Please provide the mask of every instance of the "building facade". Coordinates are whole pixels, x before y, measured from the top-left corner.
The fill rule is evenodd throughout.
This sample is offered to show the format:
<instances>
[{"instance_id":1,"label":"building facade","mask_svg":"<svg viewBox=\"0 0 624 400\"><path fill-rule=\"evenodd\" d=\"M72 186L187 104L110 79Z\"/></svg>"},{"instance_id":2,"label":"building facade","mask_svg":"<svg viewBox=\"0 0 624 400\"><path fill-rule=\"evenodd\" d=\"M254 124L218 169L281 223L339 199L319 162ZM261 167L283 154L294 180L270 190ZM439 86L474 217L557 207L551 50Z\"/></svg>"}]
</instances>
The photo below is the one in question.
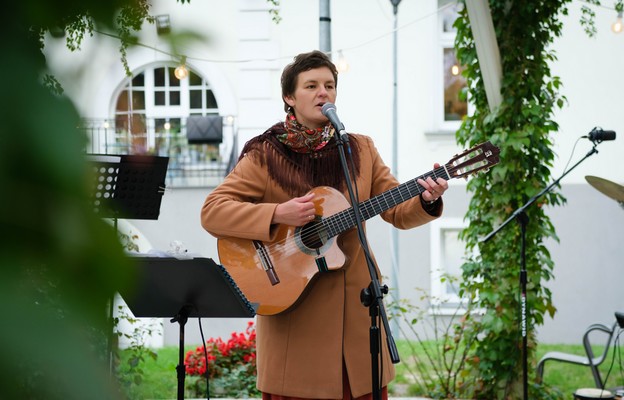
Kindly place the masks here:
<instances>
[{"instance_id":1,"label":"building facade","mask_svg":"<svg viewBox=\"0 0 624 400\"><path fill-rule=\"evenodd\" d=\"M140 45L128 50L128 62L132 76L127 76L120 60L118 40L97 31L78 52L67 51L62 38L48 38L45 52L53 71L82 114L92 145L86 152L117 154L140 152L170 157L167 185L158 220L128 220L123 227L141 237L142 250L168 251L173 241L181 242L190 254L218 260L216 240L200 228L199 213L204 199L231 166L244 142L284 117L279 81L282 69L298 53L319 49L320 26L318 1L281 2L278 11L281 22L275 22L271 4L263 0L199 1L182 4L172 0L154 0L152 12L164 26L146 24L138 35ZM339 74L337 108L347 131L371 135L387 165L396 165L396 175L402 182L429 171L434 162L444 163L460 150L453 136L462 118L471 108L456 96L464 85L454 57L452 22L458 5L444 0L402 1L397 10L397 53L393 53L393 10L390 1L375 0L357 1L331 1L331 51L334 61L344 68ZM617 164L624 153L622 138L599 145L599 153L582 163L562 180L561 191L569 203L548 211L561 241L547 244L555 263L554 280L549 284L558 313L538 330L539 341L579 343L586 326L598 322L610 324L615 310L624 310L621 283L624 279L624 207L586 182L587 174L624 185L624 169ZM617 13L605 7L596 8L597 37L588 37L579 23L581 2L571 2L569 15L562 18L565 32L554 44L559 58L552 66L553 73L561 77L568 104L554 116L561 129L554 136L557 158L552 174L555 179L590 150L591 142L580 138L597 125L624 135L623 101L624 34L615 35L609 28ZM469 199L463 181L453 180L445 197L445 214L439 221L417 229L392 234L390 227L378 218L367 222L368 237L380 267L394 293L423 306L420 290L453 303L454 286L439 281L440 271L457 275L462 253L457 233L463 226ZM243 329L247 321L210 319L203 320L207 336L229 336L230 331ZM173 49L168 38L189 29L205 37ZM164 318L163 344L177 344L177 327ZM393 65L397 65L396 126L398 146L393 147L394 101ZM187 343L200 343L197 325L191 320L187 327ZM206 130L192 128L195 120L218 126ZM189 74L180 80L175 72L180 63L185 65ZM197 141L189 140L196 133L201 137Z\"/></svg>"}]
</instances>

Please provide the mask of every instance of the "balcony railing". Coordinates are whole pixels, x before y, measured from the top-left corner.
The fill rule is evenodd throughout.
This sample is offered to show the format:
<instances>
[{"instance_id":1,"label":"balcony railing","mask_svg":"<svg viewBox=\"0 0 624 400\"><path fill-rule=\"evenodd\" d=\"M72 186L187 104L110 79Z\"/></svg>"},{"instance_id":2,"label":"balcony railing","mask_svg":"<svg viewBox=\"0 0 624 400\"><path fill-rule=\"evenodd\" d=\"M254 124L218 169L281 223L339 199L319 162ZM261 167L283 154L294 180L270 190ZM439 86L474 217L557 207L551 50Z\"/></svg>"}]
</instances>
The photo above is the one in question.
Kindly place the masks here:
<instances>
[{"instance_id":1,"label":"balcony railing","mask_svg":"<svg viewBox=\"0 0 624 400\"><path fill-rule=\"evenodd\" d=\"M81 128L90 140L86 152L90 154L125 155L132 155L137 154L169 157L168 168L166 178L166 187L213 187L219 184L227 173L233 166L237 157L236 140L236 132L233 124L223 124L223 139L221 143L190 144L187 138L186 118L176 119L182 123L162 126L162 120L146 119L143 124L146 128L140 133L134 128L131 132L123 127L116 127L112 121L90 119L84 120Z\"/></svg>"}]
</instances>

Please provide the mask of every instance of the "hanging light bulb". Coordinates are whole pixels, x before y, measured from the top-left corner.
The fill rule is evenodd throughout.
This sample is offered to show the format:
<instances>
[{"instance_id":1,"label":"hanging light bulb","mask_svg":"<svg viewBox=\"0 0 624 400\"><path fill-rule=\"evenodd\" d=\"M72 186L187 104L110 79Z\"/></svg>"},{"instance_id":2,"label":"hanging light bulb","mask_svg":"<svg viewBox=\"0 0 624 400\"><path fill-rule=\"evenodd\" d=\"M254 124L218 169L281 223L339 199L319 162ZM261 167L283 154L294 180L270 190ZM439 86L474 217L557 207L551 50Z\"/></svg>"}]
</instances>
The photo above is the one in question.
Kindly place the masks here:
<instances>
[{"instance_id":1,"label":"hanging light bulb","mask_svg":"<svg viewBox=\"0 0 624 400\"><path fill-rule=\"evenodd\" d=\"M623 29L623 20L622 22L623 12L619 10L618 15L616 21L612 24L611 28L614 33L621 33Z\"/></svg>"},{"instance_id":2,"label":"hanging light bulb","mask_svg":"<svg viewBox=\"0 0 624 400\"><path fill-rule=\"evenodd\" d=\"M176 77L180 80L185 79L188 75L188 70L184 64L180 64L175 70L174 73Z\"/></svg>"},{"instance_id":3,"label":"hanging light bulb","mask_svg":"<svg viewBox=\"0 0 624 400\"><path fill-rule=\"evenodd\" d=\"M455 64L451 66L451 73L454 77L455 76L459 75L460 71L459 65Z\"/></svg>"},{"instance_id":4,"label":"hanging light bulb","mask_svg":"<svg viewBox=\"0 0 624 400\"><path fill-rule=\"evenodd\" d=\"M345 72L349 70L349 65L341 50L339 50L338 53L338 59L336 67L339 72Z\"/></svg>"},{"instance_id":5,"label":"hanging light bulb","mask_svg":"<svg viewBox=\"0 0 624 400\"><path fill-rule=\"evenodd\" d=\"M181 62L179 66L175 68L174 75L180 80L184 79L188 76L189 72L185 64L186 62L186 56L182 56Z\"/></svg>"}]
</instances>

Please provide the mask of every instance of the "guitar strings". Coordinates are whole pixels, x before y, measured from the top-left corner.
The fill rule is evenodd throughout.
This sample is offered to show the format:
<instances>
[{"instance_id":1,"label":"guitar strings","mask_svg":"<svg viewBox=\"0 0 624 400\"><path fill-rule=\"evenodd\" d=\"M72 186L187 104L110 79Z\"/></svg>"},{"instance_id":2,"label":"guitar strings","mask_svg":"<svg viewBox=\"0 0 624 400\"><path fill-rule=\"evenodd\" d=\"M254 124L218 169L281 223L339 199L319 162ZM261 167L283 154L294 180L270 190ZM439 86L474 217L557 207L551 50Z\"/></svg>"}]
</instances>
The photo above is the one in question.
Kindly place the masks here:
<instances>
[{"instance_id":1,"label":"guitar strings","mask_svg":"<svg viewBox=\"0 0 624 400\"><path fill-rule=\"evenodd\" d=\"M360 210L361 214L369 214L372 208L374 211L373 201L383 199L388 207L388 202L386 199L389 195L395 203L391 208L405 201L403 194L407 194L407 199L413 198L421 194L425 191L424 187L417 182L418 179L425 179L432 176L435 179L443 173L450 179L451 178L443 165L434 170L408 181L404 183L365 201L359 204L364 208ZM330 216L324 217L301 228L299 237L304 244L312 238L318 238L323 232L333 228L350 228L355 226L355 216L352 208L347 208L336 213ZM282 247L282 251L290 251L299 249L298 242L291 237L287 237L276 242L266 245L267 250L272 250L278 247ZM417 194L413 196L410 190L410 184L416 189ZM398 194L401 201L396 201L394 193ZM337 235L332 235L328 240L322 243L323 245ZM327 222L331 219L336 222ZM341 229L341 233L347 229Z\"/></svg>"},{"instance_id":2,"label":"guitar strings","mask_svg":"<svg viewBox=\"0 0 624 400\"><path fill-rule=\"evenodd\" d=\"M427 174L422 175L394 188L359 204L364 207L360 211L367 216L374 207L373 202L377 200L378 206L381 202L381 198L385 202L387 209L391 208L403 202L407 199L410 199L424 192L425 188L416 182L421 178L425 179L430 176L436 178L441 173L446 171L443 166ZM355 226L355 215L352 208L348 208L330 216L326 217L315 223L309 226L304 226L301 230L300 235L301 239L304 243L313 236L317 236L326 229L350 227ZM298 249L296 241L292 240L286 246L286 250ZM287 238L268 246L270 248L274 246L278 246L286 242ZM387 199L389 195L395 204L391 207L389 207ZM414 186L416 194L411 193L410 185ZM330 219L335 222L327 224ZM398 196L401 201L396 201ZM331 237L337 236L333 234ZM340 231L345 231L345 228ZM451 177L446 173L447 176Z\"/></svg>"}]
</instances>

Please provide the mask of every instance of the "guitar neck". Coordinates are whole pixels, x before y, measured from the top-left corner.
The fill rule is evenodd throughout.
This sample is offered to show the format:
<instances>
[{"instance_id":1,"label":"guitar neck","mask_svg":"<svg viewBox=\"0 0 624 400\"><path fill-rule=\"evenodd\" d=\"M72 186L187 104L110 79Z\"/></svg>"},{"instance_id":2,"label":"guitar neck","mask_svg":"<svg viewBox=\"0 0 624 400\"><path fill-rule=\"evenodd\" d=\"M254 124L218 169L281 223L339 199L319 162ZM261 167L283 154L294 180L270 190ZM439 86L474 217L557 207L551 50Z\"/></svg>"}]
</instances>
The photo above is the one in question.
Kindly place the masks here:
<instances>
[{"instance_id":1,"label":"guitar neck","mask_svg":"<svg viewBox=\"0 0 624 400\"><path fill-rule=\"evenodd\" d=\"M434 179L441 178L448 180L452 178L447 171L447 166L441 166L425 174L408 181L369 199L358 204L358 206L362 219L367 220L375 216L423 193L426 189L416 181L421 178L425 180L429 177ZM355 226L357 221L354 212L353 208L349 208L323 219L321 222L329 237L334 237Z\"/></svg>"}]
</instances>

